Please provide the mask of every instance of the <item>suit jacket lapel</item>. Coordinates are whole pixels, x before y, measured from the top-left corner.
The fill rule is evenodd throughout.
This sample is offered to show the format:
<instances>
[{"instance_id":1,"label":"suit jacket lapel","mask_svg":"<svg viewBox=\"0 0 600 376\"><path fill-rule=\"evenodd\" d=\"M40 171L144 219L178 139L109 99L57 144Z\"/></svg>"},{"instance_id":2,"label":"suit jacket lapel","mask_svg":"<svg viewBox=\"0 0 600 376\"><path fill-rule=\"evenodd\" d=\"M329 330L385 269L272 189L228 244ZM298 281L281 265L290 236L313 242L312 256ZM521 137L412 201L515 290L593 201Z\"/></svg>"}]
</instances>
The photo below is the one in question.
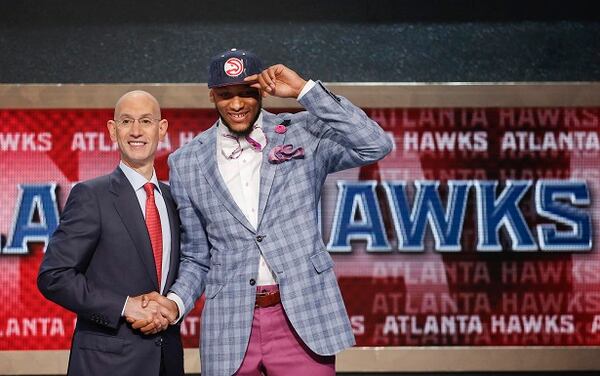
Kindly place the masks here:
<instances>
[{"instance_id":1,"label":"suit jacket lapel","mask_svg":"<svg viewBox=\"0 0 600 376\"><path fill-rule=\"evenodd\" d=\"M121 218L123 224L130 236L146 270L156 289L158 292L158 283L156 269L151 244L143 214L139 206L137 197L131 185L119 167L110 175L110 184L109 189L115 196L113 203L117 212Z\"/></svg>"},{"instance_id":2,"label":"suit jacket lapel","mask_svg":"<svg viewBox=\"0 0 600 376\"><path fill-rule=\"evenodd\" d=\"M274 129L275 125L280 124L283 120L283 118L265 111L263 111L263 132L266 134L268 142L265 149L263 151L263 158L261 166L260 191L259 196L258 228L260 228L260 224L265 210L273 181L278 165L269 162L268 155L271 149L278 145L283 145L285 138L285 133L280 134L275 132Z\"/></svg>"},{"instance_id":3,"label":"suit jacket lapel","mask_svg":"<svg viewBox=\"0 0 600 376\"><path fill-rule=\"evenodd\" d=\"M171 251L169 267L169 271L165 285L165 293L173 283L177 275L179 259L179 231L180 231L176 208L174 201L168 189L163 186L161 187L168 214L171 233Z\"/></svg>"},{"instance_id":4,"label":"suit jacket lapel","mask_svg":"<svg viewBox=\"0 0 600 376\"><path fill-rule=\"evenodd\" d=\"M217 123L207 130L203 134L198 140L203 146L196 148L196 155L198 163L200 169L215 195L221 202L230 214L234 217L245 227L254 233L256 231L246 218L235 202L226 185L218 168L216 153L216 139L218 131Z\"/></svg>"}]
</instances>

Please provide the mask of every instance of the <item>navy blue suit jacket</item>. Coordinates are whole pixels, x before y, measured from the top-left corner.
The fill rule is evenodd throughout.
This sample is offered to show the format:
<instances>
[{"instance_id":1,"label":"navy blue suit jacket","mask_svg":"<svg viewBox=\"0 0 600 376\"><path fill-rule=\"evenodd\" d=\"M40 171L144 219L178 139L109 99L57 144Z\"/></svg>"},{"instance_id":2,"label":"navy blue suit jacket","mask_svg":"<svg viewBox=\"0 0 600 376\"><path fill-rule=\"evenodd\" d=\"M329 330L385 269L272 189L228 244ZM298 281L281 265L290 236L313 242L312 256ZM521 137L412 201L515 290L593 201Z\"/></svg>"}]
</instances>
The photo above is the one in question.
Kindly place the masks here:
<instances>
[{"instance_id":1,"label":"navy blue suit jacket","mask_svg":"<svg viewBox=\"0 0 600 376\"><path fill-rule=\"evenodd\" d=\"M151 245L144 218L134 190L121 169L117 168L111 174L78 184L73 187L61 216L60 224L51 238L38 275L38 287L45 297L77 314L77 321L70 354L68 375L159 375L161 355L168 375L183 375L183 355L179 325L171 326L164 332L148 336L132 329L121 315L127 297L158 290L158 283ZM159 183L167 207L171 232L171 262L165 292L169 289L178 272L179 258L179 219L168 186Z\"/></svg>"}]
</instances>

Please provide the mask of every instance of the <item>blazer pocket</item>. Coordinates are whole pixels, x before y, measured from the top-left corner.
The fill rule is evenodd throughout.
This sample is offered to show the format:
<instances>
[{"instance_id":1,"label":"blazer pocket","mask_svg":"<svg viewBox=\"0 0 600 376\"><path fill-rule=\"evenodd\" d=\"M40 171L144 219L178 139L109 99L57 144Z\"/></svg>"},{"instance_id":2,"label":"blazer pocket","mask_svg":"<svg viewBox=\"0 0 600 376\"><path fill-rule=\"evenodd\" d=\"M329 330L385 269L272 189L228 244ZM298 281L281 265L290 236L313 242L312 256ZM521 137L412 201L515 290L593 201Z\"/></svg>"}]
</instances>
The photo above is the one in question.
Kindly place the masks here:
<instances>
[{"instance_id":1,"label":"blazer pocket","mask_svg":"<svg viewBox=\"0 0 600 376\"><path fill-rule=\"evenodd\" d=\"M205 290L205 295L207 299L211 299L215 297L222 288L224 286L221 284L207 284Z\"/></svg>"},{"instance_id":2,"label":"blazer pocket","mask_svg":"<svg viewBox=\"0 0 600 376\"><path fill-rule=\"evenodd\" d=\"M125 346L129 343L125 340L120 338L101 335L90 333L85 333L79 332L78 348L99 351L117 354L120 354L124 352Z\"/></svg>"},{"instance_id":3,"label":"blazer pocket","mask_svg":"<svg viewBox=\"0 0 600 376\"><path fill-rule=\"evenodd\" d=\"M334 267L334 262L331 256L327 251L323 250L311 256L310 259L317 273L322 273Z\"/></svg>"}]
</instances>

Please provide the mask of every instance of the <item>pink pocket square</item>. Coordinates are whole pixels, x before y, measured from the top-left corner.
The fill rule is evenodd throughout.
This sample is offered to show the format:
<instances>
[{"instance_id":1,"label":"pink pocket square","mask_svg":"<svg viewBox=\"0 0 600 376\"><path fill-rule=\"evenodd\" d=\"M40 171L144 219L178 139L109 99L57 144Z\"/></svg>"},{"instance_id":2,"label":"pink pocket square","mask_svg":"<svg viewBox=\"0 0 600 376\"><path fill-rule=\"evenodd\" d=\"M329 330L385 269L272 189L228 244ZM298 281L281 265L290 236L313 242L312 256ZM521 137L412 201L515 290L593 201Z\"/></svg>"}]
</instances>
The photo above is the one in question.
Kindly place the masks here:
<instances>
[{"instance_id":1,"label":"pink pocket square","mask_svg":"<svg viewBox=\"0 0 600 376\"><path fill-rule=\"evenodd\" d=\"M301 147L294 149L292 144L287 144L285 145L280 145L276 146L270 151L268 156L269 162L277 164L293 159L304 158L304 149Z\"/></svg>"}]
</instances>

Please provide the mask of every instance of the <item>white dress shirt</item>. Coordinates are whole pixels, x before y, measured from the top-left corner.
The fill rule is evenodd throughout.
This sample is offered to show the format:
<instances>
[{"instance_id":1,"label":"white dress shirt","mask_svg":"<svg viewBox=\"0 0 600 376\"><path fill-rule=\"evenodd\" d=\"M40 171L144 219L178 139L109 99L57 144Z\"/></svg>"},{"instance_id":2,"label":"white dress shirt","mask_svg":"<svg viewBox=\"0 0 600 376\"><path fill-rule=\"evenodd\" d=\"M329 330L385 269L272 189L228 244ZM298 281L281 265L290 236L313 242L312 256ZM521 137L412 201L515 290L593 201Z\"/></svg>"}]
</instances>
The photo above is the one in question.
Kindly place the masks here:
<instances>
[{"instance_id":1,"label":"white dress shirt","mask_svg":"<svg viewBox=\"0 0 600 376\"><path fill-rule=\"evenodd\" d=\"M222 149L222 143L228 141L222 134L232 134L220 119L217 131L217 160L218 168L229 191L235 202L251 225L256 229L258 225L258 212L260 185L260 175L261 165L263 158L263 152L252 149L247 140L243 137L239 137L239 142L243 151L237 159L228 159ZM276 284L276 280L273 273L261 253L259 263L257 275L257 285L269 285ZM254 125L262 129L262 112ZM271 145L262 145L268 149Z\"/></svg>"},{"instance_id":2,"label":"white dress shirt","mask_svg":"<svg viewBox=\"0 0 600 376\"><path fill-rule=\"evenodd\" d=\"M158 194L155 194L155 203L159 213L161 225L163 246L162 259L160 288L161 292L163 291L169 271L171 248L171 234L169 218L165 202L156 177L154 169L152 176L149 181L155 185ZM143 187L148 181L145 177L121 161L119 165L135 192L144 217L145 218L146 199L147 195ZM128 301L126 299L125 306Z\"/></svg>"}]
</instances>

